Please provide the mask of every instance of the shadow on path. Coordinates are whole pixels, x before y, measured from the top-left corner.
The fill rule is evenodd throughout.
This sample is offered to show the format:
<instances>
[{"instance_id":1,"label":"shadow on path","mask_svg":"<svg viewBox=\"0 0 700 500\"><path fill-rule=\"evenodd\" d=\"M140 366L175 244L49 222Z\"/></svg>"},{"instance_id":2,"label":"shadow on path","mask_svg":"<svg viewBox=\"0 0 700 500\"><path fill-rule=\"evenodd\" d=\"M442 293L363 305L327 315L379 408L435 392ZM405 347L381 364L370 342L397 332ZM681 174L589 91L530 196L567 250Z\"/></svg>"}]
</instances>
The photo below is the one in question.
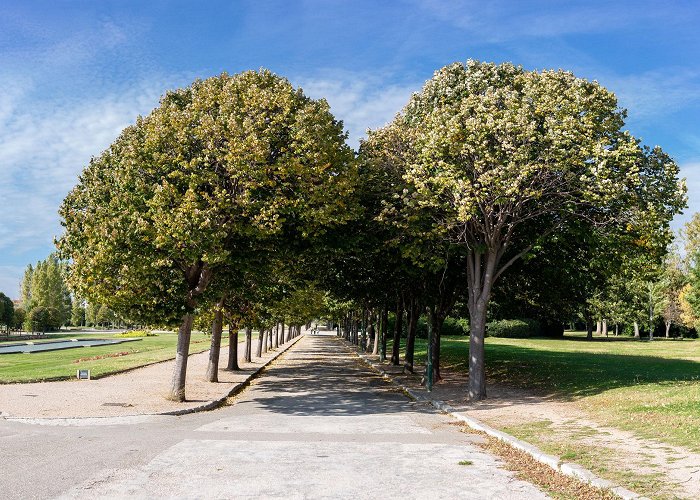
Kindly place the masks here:
<instances>
[{"instance_id":1,"label":"shadow on path","mask_svg":"<svg viewBox=\"0 0 700 500\"><path fill-rule=\"evenodd\" d=\"M272 366L264 377L255 384L256 390L265 396L257 396L253 402L261 408L271 412L289 415L314 416L341 416L398 413L408 411L434 413L432 408L410 402L402 392L394 388L363 364L348 347L344 346L340 340L329 336L308 336L283 358Z\"/></svg>"}]
</instances>

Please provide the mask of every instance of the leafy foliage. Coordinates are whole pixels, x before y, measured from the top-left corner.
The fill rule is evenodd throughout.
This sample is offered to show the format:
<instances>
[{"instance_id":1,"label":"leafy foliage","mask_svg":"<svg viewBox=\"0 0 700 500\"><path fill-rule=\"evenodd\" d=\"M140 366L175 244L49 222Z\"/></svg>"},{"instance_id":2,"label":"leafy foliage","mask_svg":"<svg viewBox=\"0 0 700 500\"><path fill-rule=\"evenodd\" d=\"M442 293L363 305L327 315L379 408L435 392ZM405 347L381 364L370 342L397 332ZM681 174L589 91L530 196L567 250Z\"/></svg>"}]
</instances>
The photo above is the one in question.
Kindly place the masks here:
<instances>
[{"instance_id":1,"label":"leafy foliage","mask_svg":"<svg viewBox=\"0 0 700 500\"><path fill-rule=\"evenodd\" d=\"M491 337L512 338L527 338L540 335L540 323L534 320L524 319L517 319L513 320L498 320L487 323L486 335Z\"/></svg>"}]
</instances>

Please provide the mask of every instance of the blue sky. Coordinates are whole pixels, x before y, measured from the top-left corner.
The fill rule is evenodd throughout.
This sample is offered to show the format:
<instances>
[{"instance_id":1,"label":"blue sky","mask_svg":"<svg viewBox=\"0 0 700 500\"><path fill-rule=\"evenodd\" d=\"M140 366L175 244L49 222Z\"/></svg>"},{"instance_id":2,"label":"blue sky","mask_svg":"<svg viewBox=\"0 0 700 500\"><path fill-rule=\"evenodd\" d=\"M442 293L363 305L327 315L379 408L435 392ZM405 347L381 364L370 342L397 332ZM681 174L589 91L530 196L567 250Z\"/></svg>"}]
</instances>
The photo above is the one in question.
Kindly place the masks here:
<instances>
[{"instance_id":1,"label":"blue sky","mask_svg":"<svg viewBox=\"0 0 700 500\"><path fill-rule=\"evenodd\" d=\"M696 1L473 1L469 0L225 1L53 1L6 0L0 6L0 292L16 297L23 267L51 253L53 237L61 232L56 209L91 156L99 154L137 115L149 113L165 90L225 71L230 73L265 67L285 76L313 97L327 97L336 116L344 121L354 147L366 129L384 125L435 70L451 62L472 59L499 62L510 61L530 69L567 69L582 77L594 79L615 92L629 113L627 128L650 145L661 145L679 164L688 180L690 208L673 223L676 228L700 207L700 34L700 4Z\"/></svg>"}]
</instances>

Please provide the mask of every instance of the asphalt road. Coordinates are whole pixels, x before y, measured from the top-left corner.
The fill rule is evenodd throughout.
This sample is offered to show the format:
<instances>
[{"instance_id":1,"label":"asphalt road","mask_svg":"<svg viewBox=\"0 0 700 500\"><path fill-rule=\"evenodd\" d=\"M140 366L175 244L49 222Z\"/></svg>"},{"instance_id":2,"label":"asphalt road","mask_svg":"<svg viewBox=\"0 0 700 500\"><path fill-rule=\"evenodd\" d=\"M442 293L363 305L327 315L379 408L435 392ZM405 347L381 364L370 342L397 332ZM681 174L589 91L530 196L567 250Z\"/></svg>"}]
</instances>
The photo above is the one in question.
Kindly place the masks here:
<instances>
[{"instance_id":1,"label":"asphalt road","mask_svg":"<svg viewBox=\"0 0 700 500\"><path fill-rule=\"evenodd\" d=\"M96 420L20 423L0 420L0 496L5 499L62 498L441 498L547 498L543 493L499 467L499 461L473 444L480 437L463 433L449 418L422 404L412 402L368 369L339 340L331 336L306 336L272 365L254 383L227 406L215 411L176 417L130 417Z\"/></svg>"}]
</instances>

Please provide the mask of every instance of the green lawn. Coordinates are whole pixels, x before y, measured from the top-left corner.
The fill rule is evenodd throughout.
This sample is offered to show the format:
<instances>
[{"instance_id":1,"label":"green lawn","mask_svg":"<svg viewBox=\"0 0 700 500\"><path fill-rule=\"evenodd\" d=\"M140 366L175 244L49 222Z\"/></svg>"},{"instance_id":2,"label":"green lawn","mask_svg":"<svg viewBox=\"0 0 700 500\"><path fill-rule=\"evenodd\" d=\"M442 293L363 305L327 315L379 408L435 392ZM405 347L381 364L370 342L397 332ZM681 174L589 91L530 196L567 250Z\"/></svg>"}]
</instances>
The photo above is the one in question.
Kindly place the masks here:
<instances>
[{"instance_id":1,"label":"green lawn","mask_svg":"<svg viewBox=\"0 0 700 500\"><path fill-rule=\"evenodd\" d=\"M176 349L177 335L173 333L160 333L155 337L145 337L138 341L106 346L89 347L23 354L0 354L0 383L25 382L74 378L77 369L90 369L92 378L98 378L106 375L155 362L174 358ZM209 348L209 337L199 333L192 333L191 353L204 351ZM51 335L51 340L65 338L109 338L110 334L78 335L67 333ZM123 356L113 357L107 356L116 353L129 353ZM84 360L102 355L102 359ZM40 339L36 343L50 341L50 339Z\"/></svg>"},{"instance_id":2,"label":"green lawn","mask_svg":"<svg viewBox=\"0 0 700 500\"><path fill-rule=\"evenodd\" d=\"M597 416L602 423L633 431L643 436L685 446L700 452L700 340L656 340L652 342L635 341L629 338L611 338L586 341L579 335L570 335L562 339L518 339L486 338L487 382L498 382L539 391L555 392L562 399L577 401L584 408ZM467 370L468 337L444 337L442 341L442 366L462 371ZM425 340L418 339L416 345L416 365L423 364L426 352Z\"/></svg>"}]
</instances>

